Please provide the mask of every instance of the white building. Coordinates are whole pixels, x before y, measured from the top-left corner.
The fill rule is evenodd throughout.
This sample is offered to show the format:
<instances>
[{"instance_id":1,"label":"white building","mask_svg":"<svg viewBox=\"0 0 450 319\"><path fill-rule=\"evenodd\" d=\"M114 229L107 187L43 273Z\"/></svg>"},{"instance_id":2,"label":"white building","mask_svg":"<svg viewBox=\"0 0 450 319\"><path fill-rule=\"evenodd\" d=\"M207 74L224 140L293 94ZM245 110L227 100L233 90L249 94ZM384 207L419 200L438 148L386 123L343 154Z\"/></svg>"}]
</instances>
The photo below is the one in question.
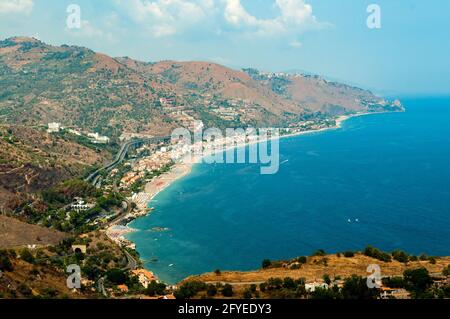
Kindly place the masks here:
<instances>
[{"instance_id":1,"label":"white building","mask_svg":"<svg viewBox=\"0 0 450 319\"><path fill-rule=\"evenodd\" d=\"M86 203L82 200L78 199L75 203L71 205L71 209L72 209L79 212L80 211L86 211L93 207L93 205L92 204L88 204Z\"/></svg>"},{"instance_id":2,"label":"white building","mask_svg":"<svg viewBox=\"0 0 450 319\"><path fill-rule=\"evenodd\" d=\"M328 289L329 288L328 284L324 283L312 282L314 283L306 283L305 286L305 290L308 292L313 292L318 288Z\"/></svg>"},{"instance_id":3,"label":"white building","mask_svg":"<svg viewBox=\"0 0 450 319\"><path fill-rule=\"evenodd\" d=\"M94 143L101 144L108 144L110 142L110 138L106 136L102 136L98 133L89 133L88 136L92 138Z\"/></svg>"},{"instance_id":4,"label":"white building","mask_svg":"<svg viewBox=\"0 0 450 319\"><path fill-rule=\"evenodd\" d=\"M58 133L62 128L60 123L53 122L55 123L48 123L48 127L47 132L50 133Z\"/></svg>"}]
</instances>

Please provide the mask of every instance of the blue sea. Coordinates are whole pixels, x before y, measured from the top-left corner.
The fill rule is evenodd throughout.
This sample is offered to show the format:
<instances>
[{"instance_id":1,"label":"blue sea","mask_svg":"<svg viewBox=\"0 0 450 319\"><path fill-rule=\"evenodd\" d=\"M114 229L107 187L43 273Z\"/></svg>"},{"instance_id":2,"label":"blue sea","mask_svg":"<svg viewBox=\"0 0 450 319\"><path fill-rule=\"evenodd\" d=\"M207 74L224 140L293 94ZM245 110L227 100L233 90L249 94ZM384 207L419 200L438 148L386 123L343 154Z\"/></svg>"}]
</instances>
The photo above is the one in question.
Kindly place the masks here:
<instances>
[{"instance_id":1,"label":"blue sea","mask_svg":"<svg viewBox=\"0 0 450 319\"><path fill-rule=\"evenodd\" d=\"M319 248L331 253L347 250L360 250L370 244L386 251L401 249L413 254L450 255L450 98L407 98L402 100L408 111L404 113L377 114L352 118L344 123L341 129L282 139L280 143L280 171L274 175L261 175L258 164L201 164L194 166L192 174L176 182L156 197L149 205L157 209L151 215L137 220L130 225L139 230L128 236L135 243L148 268L168 283L175 283L187 276L215 270L247 270L259 268L263 259L283 259L310 254ZM152 231L154 227L168 228L163 232Z\"/></svg>"}]
</instances>

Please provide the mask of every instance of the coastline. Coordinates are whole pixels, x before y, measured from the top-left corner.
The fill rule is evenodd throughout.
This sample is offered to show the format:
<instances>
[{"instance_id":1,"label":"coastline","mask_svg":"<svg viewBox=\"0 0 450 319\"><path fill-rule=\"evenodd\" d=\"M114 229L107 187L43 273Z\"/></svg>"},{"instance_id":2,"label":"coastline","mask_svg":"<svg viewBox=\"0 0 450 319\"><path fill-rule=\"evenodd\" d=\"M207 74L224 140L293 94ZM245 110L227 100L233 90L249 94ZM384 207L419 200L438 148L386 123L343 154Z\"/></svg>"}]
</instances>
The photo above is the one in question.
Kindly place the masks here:
<instances>
[{"instance_id":1,"label":"coastline","mask_svg":"<svg viewBox=\"0 0 450 319\"><path fill-rule=\"evenodd\" d=\"M126 221L126 225L119 225L115 224L108 227L106 231L107 235L116 242L121 242L131 248L136 249L135 244L127 238L127 235L138 231L129 225L136 219L150 215L154 208L149 207L152 200L159 194L175 182L188 175L192 172L193 166L202 162L203 159L211 154L207 153L200 156L195 157L193 161L187 163L182 161L173 165L168 172L155 178L144 186L144 191L136 195L135 201L137 213L131 213L121 219ZM330 130L334 130L341 129L344 122L354 117L387 113L392 112L369 112L367 113L361 113L339 116L336 120L335 126L298 132L275 137L269 140L280 139L323 132ZM223 149L223 153L231 149L236 149L263 142L266 140L256 140L251 142L242 143L232 146Z\"/></svg>"}]
</instances>

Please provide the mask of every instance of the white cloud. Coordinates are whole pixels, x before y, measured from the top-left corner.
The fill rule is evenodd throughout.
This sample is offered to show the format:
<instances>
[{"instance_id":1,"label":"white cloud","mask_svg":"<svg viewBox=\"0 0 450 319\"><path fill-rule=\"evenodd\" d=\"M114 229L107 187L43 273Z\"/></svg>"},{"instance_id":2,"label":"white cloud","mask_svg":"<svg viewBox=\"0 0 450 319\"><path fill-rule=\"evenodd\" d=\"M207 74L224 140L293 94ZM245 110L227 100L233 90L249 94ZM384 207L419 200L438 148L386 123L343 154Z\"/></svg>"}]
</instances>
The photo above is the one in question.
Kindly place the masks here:
<instances>
[{"instance_id":1,"label":"white cloud","mask_svg":"<svg viewBox=\"0 0 450 319\"><path fill-rule=\"evenodd\" d=\"M143 28L145 33L153 37L166 37L188 32L194 28L196 33L200 32L209 31L217 36L227 33L233 35L245 35L265 37L282 36L291 39L296 39L298 35L307 30L320 28L324 25L318 22L313 13L312 7L303 0L273 0L274 6L280 13L277 17L270 19L261 19L251 14L245 9L240 0L114 0L121 12L125 12L133 21Z\"/></svg>"},{"instance_id":2,"label":"white cloud","mask_svg":"<svg viewBox=\"0 0 450 319\"><path fill-rule=\"evenodd\" d=\"M146 0L117 0L116 2L128 11L132 19L145 27L153 37L161 37L173 35L181 32L195 25L198 25L207 18L210 12L214 10L215 6L214 0L193 0L189 1L183 0L156 0L152 1Z\"/></svg>"},{"instance_id":3,"label":"white cloud","mask_svg":"<svg viewBox=\"0 0 450 319\"><path fill-rule=\"evenodd\" d=\"M276 36L290 34L299 34L307 30L320 28L324 25L319 23L313 13L312 6L308 4L303 0L276 0L275 3L281 13L278 17L271 19L260 19L248 13L242 5L240 0L225 0L225 5L224 16L226 21L232 26L240 29L247 34L253 34L261 36Z\"/></svg>"},{"instance_id":4,"label":"white cloud","mask_svg":"<svg viewBox=\"0 0 450 319\"><path fill-rule=\"evenodd\" d=\"M33 6L33 0L0 0L0 13L23 13L27 14L31 13Z\"/></svg>"}]
</instances>

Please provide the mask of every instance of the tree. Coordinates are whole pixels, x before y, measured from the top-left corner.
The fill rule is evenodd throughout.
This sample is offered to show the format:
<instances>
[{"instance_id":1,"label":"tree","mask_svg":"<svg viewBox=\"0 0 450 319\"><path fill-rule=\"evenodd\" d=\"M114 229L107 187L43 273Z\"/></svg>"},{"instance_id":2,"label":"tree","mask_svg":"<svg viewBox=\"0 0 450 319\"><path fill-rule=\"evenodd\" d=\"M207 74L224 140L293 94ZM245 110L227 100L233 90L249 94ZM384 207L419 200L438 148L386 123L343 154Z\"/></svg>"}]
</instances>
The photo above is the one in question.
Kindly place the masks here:
<instances>
[{"instance_id":1,"label":"tree","mask_svg":"<svg viewBox=\"0 0 450 319\"><path fill-rule=\"evenodd\" d=\"M267 282L267 290L277 290L282 288L283 284L283 280L279 278L269 278Z\"/></svg>"},{"instance_id":2,"label":"tree","mask_svg":"<svg viewBox=\"0 0 450 319\"><path fill-rule=\"evenodd\" d=\"M326 254L326 252L322 249L317 250L316 252L314 252L313 256L325 256Z\"/></svg>"},{"instance_id":3,"label":"tree","mask_svg":"<svg viewBox=\"0 0 450 319\"><path fill-rule=\"evenodd\" d=\"M392 252L392 255L393 259L398 261L402 263L407 263L409 260L409 255L404 252L400 250L396 250Z\"/></svg>"},{"instance_id":4,"label":"tree","mask_svg":"<svg viewBox=\"0 0 450 319\"><path fill-rule=\"evenodd\" d=\"M443 270L443 272L442 272L444 276L450 276L450 264L446 266Z\"/></svg>"},{"instance_id":5,"label":"tree","mask_svg":"<svg viewBox=\"0 0 450 319\"><path fill-rule=\"evenodd\" d=\"M331 284L331 280L329 275L328 274L324 274L323 277L323 281L328 285L330 285Z\"/></svg>"},{"instance_id":6,"label":"tree","mask_svg":"<svg viewBox=\"0 0 450 319\"><path fill-rule=\"evenodd\" d=\"M212 297L216 295L217 293L217 289L214 285L210 284L209 286L208 284L207 295L211 297Z\"/></svg>"},{"instance_id":7,"label":"tree","mask_svg":"<svg viewBox=\"0 0 450 319\"><path fill-rule=\"evenodd\" d=\"M292 278L288 277L285 277L283 281L283 288L287 289L292 290L296 289L297 286L295 282Z\"/></svg>"},{"instance_id":8,"label":"tree","mask_svg":"<svg viewBox=\"0 0 450 319\"><path fill-rule=\"evenodd\" d=\"M270 267L272 263L271 260L267 259L264 259L262 262L262 268L264 268L265 269Z\"/></svg>"},{"instance_id":9,"label":"tree","mask_svg":"<svg viewBox=\"0 0 450 319\"><path fill-rule=\"evenodd\" d=\"M10 272L13 271L13 266L10 260L8 253L4 251L1 251L0 254L0 271L6 271Z\"/></svg>"},{"instance_id":10,"label":"tree","mask_svg":"<svg viewBox=\"0 0 450 319\"><path fill-rule=\"evenodd\" d=\"M33 264L35 261L35 259L33 255L29 250L25 248L25 249L22 250L20 254L22 260L23 260L29 263Z\"/></svg>"},{"instance_id":11,"label":"tree","mask_svg":"<svg viewBox=\"0 0 450 319\"><path fill-rule=\"evenodd\" d=\"M221 292L224 297L232 297L233 295L233 287L229 284L225 284Z\"/></svg>"},{"instance_id":12,"label":"tree","mask_svg":"<svg viewBox=\"0 0 450 319\"><path fill-rule=\"evenodd\" d=\"M246 299L252 299L253 297L252 293L250 289L245 289L244 293L243 294L243 298Z\"/></svg>"},{"instance_id":13,"label":"tree","mask_svg":"<svg viewBox=\"0 0 450 319\"><path fill-rule=\"evenodd\" d=\"M386 262L391 262L392 259L390 255L379 250L379 249L369 246L367 247L366 247L364 251L364 255Z\"/></svg>"},{"instance_id":14,"label":"tree","mask_svg":"<svg viewBox=\"0 0 450 319\"><path fill-rule=\"evenodd\" d=\"M119 285L126 283L127 277L124 271L123 271L120 269L114 268L107 271L106 274L107 279L114 284Z\"/></svg>"},{"instance_id":15,"label":"tree","mask_svg":"<svg viewBox=\"0 0 450 319\"><path fill-rule=\"evenodd\" d=\"M354 252L350 251L346 251L345 253L344 251L344 257L345 257L349 258L354 257L355 253L354 255Z\"/></svg>"},{"instance_id":16,"label":"tree","mask_svg":"<svg viewBox=\"0 0 450 319\"><path fill-rule=\"evenodd\" d=\"M344 281L344 285L341 292L344 299L376 299L380 292L376 289L369 289L367 283L367 279L361 277L359 276L353 275Z\"/></svg>"},{"instance_id":17,"label":"tree","mask_svg":"<svg viewBox=\"0 0 450 319\"><path fill-rule=\"evenodd\" d=\"M337 297L334 291L330 289L319 287L318 287L314 290L315 291L310 293L310 298L313 299L318 299L322 300L327 299L336 299Z\"/></svg>"},{"instance_id":18,"label":"tree","mask_svg":"<svg viewBox=\"0 0 450 319\"><path fill-rule=\"evenodd\" d=\"M221 273L220 269L217 269L213 272L218 276L222 275L221 274Z\"/></svg>"},{"instance_id":19,"label":"tree","mask_svg":"<svg viewBox=\"0 0 450 319\"><path fill-rule=\"evenodd\" d=\"M382 279L383 286L391 288L404 288L405 286L404 279L401 277L387 277Z\"/></svg>"},{"instance_id":20,"label":"tree","mask_svg":"<svg viewBox=\"0 0 450 319\"><path fill-rule=\"evenodd\" d=\"M207 290L207 286L204 282L198 281L190 281L181 285L177 291L174 294L177 299L186 299L194 297L198 292Z\"/></svg>"},{"instance_id":21,"label":"tree","mask_svg":"<svg viewBox=\"0 0 450 319\"><path fill-rule=\"evenodd\" d=\"M155 281L151 281L153 282L150 282L147 289L146 288L146 293L148 296L163 295L165 294L166 286L164 283L159 283Z\"/></svg>"},{"instance_id":22,"label":"tree","mask_svg":"<svg viewBox=\"0 0 450 319\"><path fill-rule=\"evenodd\" d=\"M422 294L432 285L433 281L427 269L422 267L417 269L409 269L404 271L403 276L406 289L412 292L417 296Z\"/></svg>"}]
</instances>

